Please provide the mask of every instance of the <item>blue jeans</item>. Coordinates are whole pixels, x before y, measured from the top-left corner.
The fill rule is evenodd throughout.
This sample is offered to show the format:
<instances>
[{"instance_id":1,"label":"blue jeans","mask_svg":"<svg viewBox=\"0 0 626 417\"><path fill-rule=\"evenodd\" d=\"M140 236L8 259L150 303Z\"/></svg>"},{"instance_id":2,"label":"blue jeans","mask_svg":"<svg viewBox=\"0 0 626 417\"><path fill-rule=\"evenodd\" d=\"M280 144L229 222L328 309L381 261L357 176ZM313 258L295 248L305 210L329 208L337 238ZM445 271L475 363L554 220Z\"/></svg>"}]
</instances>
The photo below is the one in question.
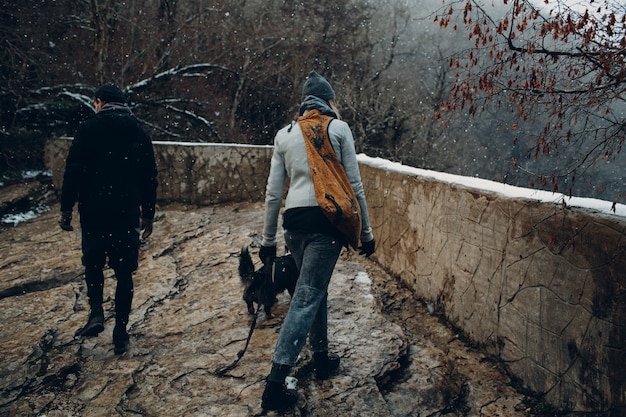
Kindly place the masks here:
<instances>
[{"instance_id":1,"label":"blue jeans","mask_svg":"<svg viewBox=\"0 0 626 417\"><path fill-rule=\"evenodd\" d=\"M274 364L294 366L298 356L306 341L307 335L313 352L328 351L327 307L327 291L333 271L342 249L342 243L336 238L330 235L319 233L296 233L285 230L285 236L286 244L291 252L299 269L300 273L290 306L280 331L272 360Z\"/></svg>"}]
</instances>

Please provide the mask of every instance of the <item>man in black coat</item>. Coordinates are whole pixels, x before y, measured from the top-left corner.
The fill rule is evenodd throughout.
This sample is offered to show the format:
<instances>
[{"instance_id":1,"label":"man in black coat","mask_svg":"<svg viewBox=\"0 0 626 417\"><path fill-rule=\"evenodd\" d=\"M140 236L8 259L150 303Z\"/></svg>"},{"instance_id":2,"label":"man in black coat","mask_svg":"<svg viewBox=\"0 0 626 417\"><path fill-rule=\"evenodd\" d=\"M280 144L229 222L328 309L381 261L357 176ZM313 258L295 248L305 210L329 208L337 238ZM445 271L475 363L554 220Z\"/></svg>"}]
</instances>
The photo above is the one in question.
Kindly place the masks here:
<instances>
[{"instance_id":1,"label":"man in black coat","mask_svg":"<svg viewBox=\"0 0 626 417\"><path fill-rule=\"evenodd\" d=\"M141 237L145 239L151 235L155 210L157 179L157 171L151 139L127 106L124 94L115 84L105 84L96 91L94 103L95 115L80 125L68 153L62 189L60 227L67 231L73 230L71 223L73 206L77 201L82 235L82 262L84 266L88 297L91 310L87 324L77 332L76 336L96 336L104 330L103 293L104 280L103 269L108 257L108 264L114 271L117 282L115 297L115 327L113 332L114 354L121 354L127 351L129 342L127 327L133 296L133 272L138 268L138 254L140 242L140 229L144 231Z\"/></svg>"}]
</instances>

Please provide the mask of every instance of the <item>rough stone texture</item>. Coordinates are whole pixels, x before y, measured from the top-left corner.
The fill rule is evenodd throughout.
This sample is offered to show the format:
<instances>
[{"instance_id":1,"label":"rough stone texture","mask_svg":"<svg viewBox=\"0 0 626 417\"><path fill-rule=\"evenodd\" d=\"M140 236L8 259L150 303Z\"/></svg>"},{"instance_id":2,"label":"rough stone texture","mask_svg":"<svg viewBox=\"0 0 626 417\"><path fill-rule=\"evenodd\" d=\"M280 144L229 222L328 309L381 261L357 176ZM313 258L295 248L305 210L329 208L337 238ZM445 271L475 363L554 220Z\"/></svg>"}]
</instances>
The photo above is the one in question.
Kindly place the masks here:
<instances>
[{"instance_id":1,"label":"rough stone texture","mask_svg":"<svg viewBox=\"0 0 626 417\"><path fill-rule=\"evenodd\" d=\"M375 259L457 327L472 341L490 353L503 359L512 373L533 391L544 394L547 401L569 410L624 415L626 384L625 332L626 292L626 219L614 216L605 216L552 204L517 199L360 164L374 228L380 243Z\"/></svg>"},{"instance_id":2,"label":"rough stone texture","mask_svg":"<svg viewBox=\"0 0 626 417\"><path fill-rule=\"evenodd\" d=\"M185 202L202 205L222 203L248 201L252 202L263 200L266 182L269 173L269 163L272 153L272 146L226 144L186 144L162 142L153 142L159 175L158 197L162 201ZM52 170L54 185L61 190L66 157L71 141L68 137L48 141L45 150L46 165Z\"/></svg>"},{"instance_id":3,"label":"rough stone texture","mask_svg":"<svg viewBox=\"0 0 626 417\"><path fill-rule=\"evenodd\" d=\"M223 375L218 371L233 362L244 345L252 320L241 297L242 293L237 272L239 249L250 244L255 261L262 223L262 202L202 207L171 205L159 206L153 236L142 245L140 267L135 276L135 296L130 321L131 346L126 355L114 356L112 346L114 277L111 270L105 271L105 332L96 338L74 339L73 334L86 320L88 308L80 261L80 231L64 232L57 227L59 204L37 219L0 231L0 416L243 416L261 415L260 400L278 331L289 304L288 294L282 294L270 320L261 312L248 349L236 367ZM316 381L311 370L309 351L305 350L295 370L301 399L290 416L533 416L528 400L514 390L497 362L470 348L436 316L430 316L414 295L374 263L351 252L343 251L329 290L331 350L340 354L343 362L337 375L328 381Z\"/></svg>"}]
</instances>

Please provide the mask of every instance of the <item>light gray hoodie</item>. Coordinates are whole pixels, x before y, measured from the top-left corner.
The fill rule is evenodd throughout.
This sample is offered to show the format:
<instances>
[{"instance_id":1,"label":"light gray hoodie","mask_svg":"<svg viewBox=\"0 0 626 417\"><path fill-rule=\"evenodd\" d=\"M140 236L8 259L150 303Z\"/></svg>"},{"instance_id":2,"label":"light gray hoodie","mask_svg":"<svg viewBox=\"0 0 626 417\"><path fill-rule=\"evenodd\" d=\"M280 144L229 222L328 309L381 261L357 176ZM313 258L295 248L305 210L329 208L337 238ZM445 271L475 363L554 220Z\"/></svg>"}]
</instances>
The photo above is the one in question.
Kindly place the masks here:
<instances>
[{"instance_id":1,"label":"light gray hoodie","mask_svg":"<svg viewBox=\"0 0 626 417\"><path fill-rule=\"evenodd\" d=\"M300 207L313 207L318 205L315 194L314 185L311 177L306 148L299 124L294 121L276 133L274 144L274 150L266 189L265 218L262 246L277 246L277 236L278 218L286 185L289 179L289 187L285 203L285 210ZM374 239L369 219L366 201L356 156L353 135L347 123L334 118L328 128L328 134L335 153L342 164L360 205L362 220L362 228L360 238L362 242L368 242Z\"/></svg>"}]
</instances>

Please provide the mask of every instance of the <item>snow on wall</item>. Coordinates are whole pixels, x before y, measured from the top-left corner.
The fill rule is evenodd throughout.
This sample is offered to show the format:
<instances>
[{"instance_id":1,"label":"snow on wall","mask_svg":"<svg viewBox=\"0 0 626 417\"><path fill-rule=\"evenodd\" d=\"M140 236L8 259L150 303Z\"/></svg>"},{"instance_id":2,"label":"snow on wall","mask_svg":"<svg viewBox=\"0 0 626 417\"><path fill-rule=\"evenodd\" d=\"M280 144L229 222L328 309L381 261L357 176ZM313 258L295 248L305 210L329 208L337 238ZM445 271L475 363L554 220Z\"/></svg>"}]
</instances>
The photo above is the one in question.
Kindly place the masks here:
<instances>
[{"instance_id":1,"label":"snow on wall","mask_svg":"<svg viewBox=\"0 0 626 417\"><path fill-rule=\"evenodd\" d=\"M520 187L483 179L457 175L411 167L380 158L373 158L363 154L358 154L359 162L381 169L413 176L419 176L453 184L460 185L478 190L497 193L507 197L525 199L557 204L565 202L567 206L583 208L606 214L626 217L626 204L616 204L613 210L613 203L605 200L572 196L572 198L561 193L555 193L548 191Z\"/></svg>"}]
</instances>

